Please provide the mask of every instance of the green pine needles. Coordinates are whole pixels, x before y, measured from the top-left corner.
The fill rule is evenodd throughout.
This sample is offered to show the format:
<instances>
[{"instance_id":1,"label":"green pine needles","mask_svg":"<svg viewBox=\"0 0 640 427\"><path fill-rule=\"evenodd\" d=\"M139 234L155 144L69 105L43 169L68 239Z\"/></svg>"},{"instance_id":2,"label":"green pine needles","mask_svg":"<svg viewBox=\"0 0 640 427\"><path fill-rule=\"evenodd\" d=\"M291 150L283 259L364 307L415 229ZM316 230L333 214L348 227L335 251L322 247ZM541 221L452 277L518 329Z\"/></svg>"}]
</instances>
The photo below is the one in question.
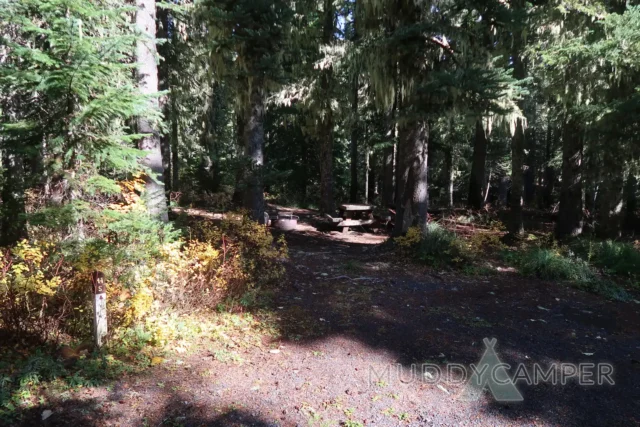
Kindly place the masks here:
<instances>
[{"instance_id":1,"label":"green pine needles","mask_svg":"<svg viewBox=\"0 0 640 427\"><path fill-rule=\"evenodd\" d=\"M44 0L6 1L0 2L0 43L1 59L0 78L2 119L0 130L5 169L5 181L13 181L13 187L17 190L37 187L40 194L33 194L49 201L36 204L40 210L64 209L56 215L45 214L49 226L70 227L95 215L96 208L104 208L107 198L121 191L115 181L141 171L139 160L143 153L135 147L135 141L141 137L130 126L134 117L142 116L156 122L160 121L160 112L152 110L138 89L133 72L135 68L133 53L138 36L131 18L134 8L120 1ZM6 172L8 163L16 165L10 174Z\"/></svg>"}]
</instances>

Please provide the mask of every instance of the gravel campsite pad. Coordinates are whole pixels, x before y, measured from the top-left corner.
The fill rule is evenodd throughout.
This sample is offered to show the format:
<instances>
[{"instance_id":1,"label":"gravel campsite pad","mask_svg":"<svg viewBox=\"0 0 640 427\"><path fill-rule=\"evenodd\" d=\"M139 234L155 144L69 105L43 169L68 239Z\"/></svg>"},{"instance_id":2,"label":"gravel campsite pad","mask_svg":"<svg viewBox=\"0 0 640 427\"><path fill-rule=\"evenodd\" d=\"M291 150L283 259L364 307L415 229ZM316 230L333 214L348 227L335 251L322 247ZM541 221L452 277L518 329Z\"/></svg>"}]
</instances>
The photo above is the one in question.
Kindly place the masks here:
<instances>
[{"instance_id":1,"label":"gravel campsite pad","mask_svg":"<svg viewBox=\"0 0 640 427\"><path fill-rule=\"evenodd\" d=\"M407 265L378 249L384 236L362 233L321 233L303 225L287 236L290 250L287 280L271 295L267 317L264 310L251 314L266 324L257 344L213 350L204 341L198 350L167 357L141 375L126 376L107 386L80 389L62 397L55 406L34 408L26 424L63 425L275 426L464 425L636 425L640 423L640 310L639 301L615 302L555 283L525 279L509 272L486 277L469 277ZM488 391L474 401L459 399L464 387L459 371L447 376L446 364L477 365L485 350L484 338L496 338L495 350L502 362L532 367L536 363L547 366L554 363L611 363L615 385L581 386L571 380L564 384L518 385L524 401L515 403L496 402ZM442 367L442 379L411 368L425 363Z\"/></svg>"}]
</instances>

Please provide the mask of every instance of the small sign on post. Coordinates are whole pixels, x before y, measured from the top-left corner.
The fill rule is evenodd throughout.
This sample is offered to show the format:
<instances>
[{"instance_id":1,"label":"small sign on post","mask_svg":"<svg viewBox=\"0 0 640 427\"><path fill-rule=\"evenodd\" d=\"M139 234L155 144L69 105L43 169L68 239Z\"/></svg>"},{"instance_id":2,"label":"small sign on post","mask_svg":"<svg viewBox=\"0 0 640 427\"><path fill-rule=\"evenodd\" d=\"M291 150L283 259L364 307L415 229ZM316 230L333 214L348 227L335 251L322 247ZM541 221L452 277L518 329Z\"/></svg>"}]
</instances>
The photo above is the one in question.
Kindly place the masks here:
<instances>
[{"instance_id":1,"label":"small sign on post","mask_svg":"<svg viewBox=\"0 0 640 427\"><path fill-rule=\"evenodd\" d=\"M106 286L104 280L104 274L95 270L92 274L92 288L93 298L94 320L93 325L95 345L99 348L102 346L104 340L107 334L107 317L106 294Z\"/></svg>"}]
</instances>

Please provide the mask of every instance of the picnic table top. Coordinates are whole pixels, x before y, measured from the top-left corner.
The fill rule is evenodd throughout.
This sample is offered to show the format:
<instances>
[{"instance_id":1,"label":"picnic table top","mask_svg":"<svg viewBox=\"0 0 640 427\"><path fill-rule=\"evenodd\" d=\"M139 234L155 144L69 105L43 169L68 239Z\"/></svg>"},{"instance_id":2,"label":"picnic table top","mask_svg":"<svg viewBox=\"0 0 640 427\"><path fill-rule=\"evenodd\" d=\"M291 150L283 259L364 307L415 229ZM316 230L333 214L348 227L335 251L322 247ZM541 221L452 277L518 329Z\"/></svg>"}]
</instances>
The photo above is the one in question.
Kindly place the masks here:
<instances>
[{"instance_id":1,"label":"picnic table top","mask_svg":"<svg viewBox=\"0 0 640 427\"><path fill-rule=\"evenodd\" d=\"M347 211L370 211L374 208L372 206L364 204L343 204L338 207L342 210Z\"/></svg>"}]
</instances>

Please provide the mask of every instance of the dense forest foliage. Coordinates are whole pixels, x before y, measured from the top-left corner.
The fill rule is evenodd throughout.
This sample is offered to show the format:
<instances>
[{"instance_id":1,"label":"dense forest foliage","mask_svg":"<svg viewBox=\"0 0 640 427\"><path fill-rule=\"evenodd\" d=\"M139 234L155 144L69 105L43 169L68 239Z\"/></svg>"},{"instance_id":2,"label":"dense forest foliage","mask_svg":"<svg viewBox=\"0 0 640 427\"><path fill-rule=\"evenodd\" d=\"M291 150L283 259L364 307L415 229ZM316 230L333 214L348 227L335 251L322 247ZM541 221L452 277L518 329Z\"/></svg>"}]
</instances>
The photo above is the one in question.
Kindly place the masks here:
<instances>
[{"instance_id":1,"label":"dense forest foliage","mask_svg":"<svg viewBox=\"0 0 640 427\"><path fill-rule=\"evenodd\" d=\"M34 0L3 2L1 63L2 143L2 241L6 246L46 229L60 234L65 241L103 235L122 221L110 206L123 195L117 182L141 175L146 183L145 202L151 216L166 222L168 204L205 205L224 210L241 204L259 220L268 202L314 207L330 214L342 200L396 207L395 234L402 234L411 225L426 227L428 209L457 206L508 208L508 230L516 235L523 231L523 209L542 209L557 213L556 237L574 236L587 231L611 237L636 229L638 145L636 141L638 9L622 2L352 1L218 1L186 2Z\"/></svg>"}]
</instances>

